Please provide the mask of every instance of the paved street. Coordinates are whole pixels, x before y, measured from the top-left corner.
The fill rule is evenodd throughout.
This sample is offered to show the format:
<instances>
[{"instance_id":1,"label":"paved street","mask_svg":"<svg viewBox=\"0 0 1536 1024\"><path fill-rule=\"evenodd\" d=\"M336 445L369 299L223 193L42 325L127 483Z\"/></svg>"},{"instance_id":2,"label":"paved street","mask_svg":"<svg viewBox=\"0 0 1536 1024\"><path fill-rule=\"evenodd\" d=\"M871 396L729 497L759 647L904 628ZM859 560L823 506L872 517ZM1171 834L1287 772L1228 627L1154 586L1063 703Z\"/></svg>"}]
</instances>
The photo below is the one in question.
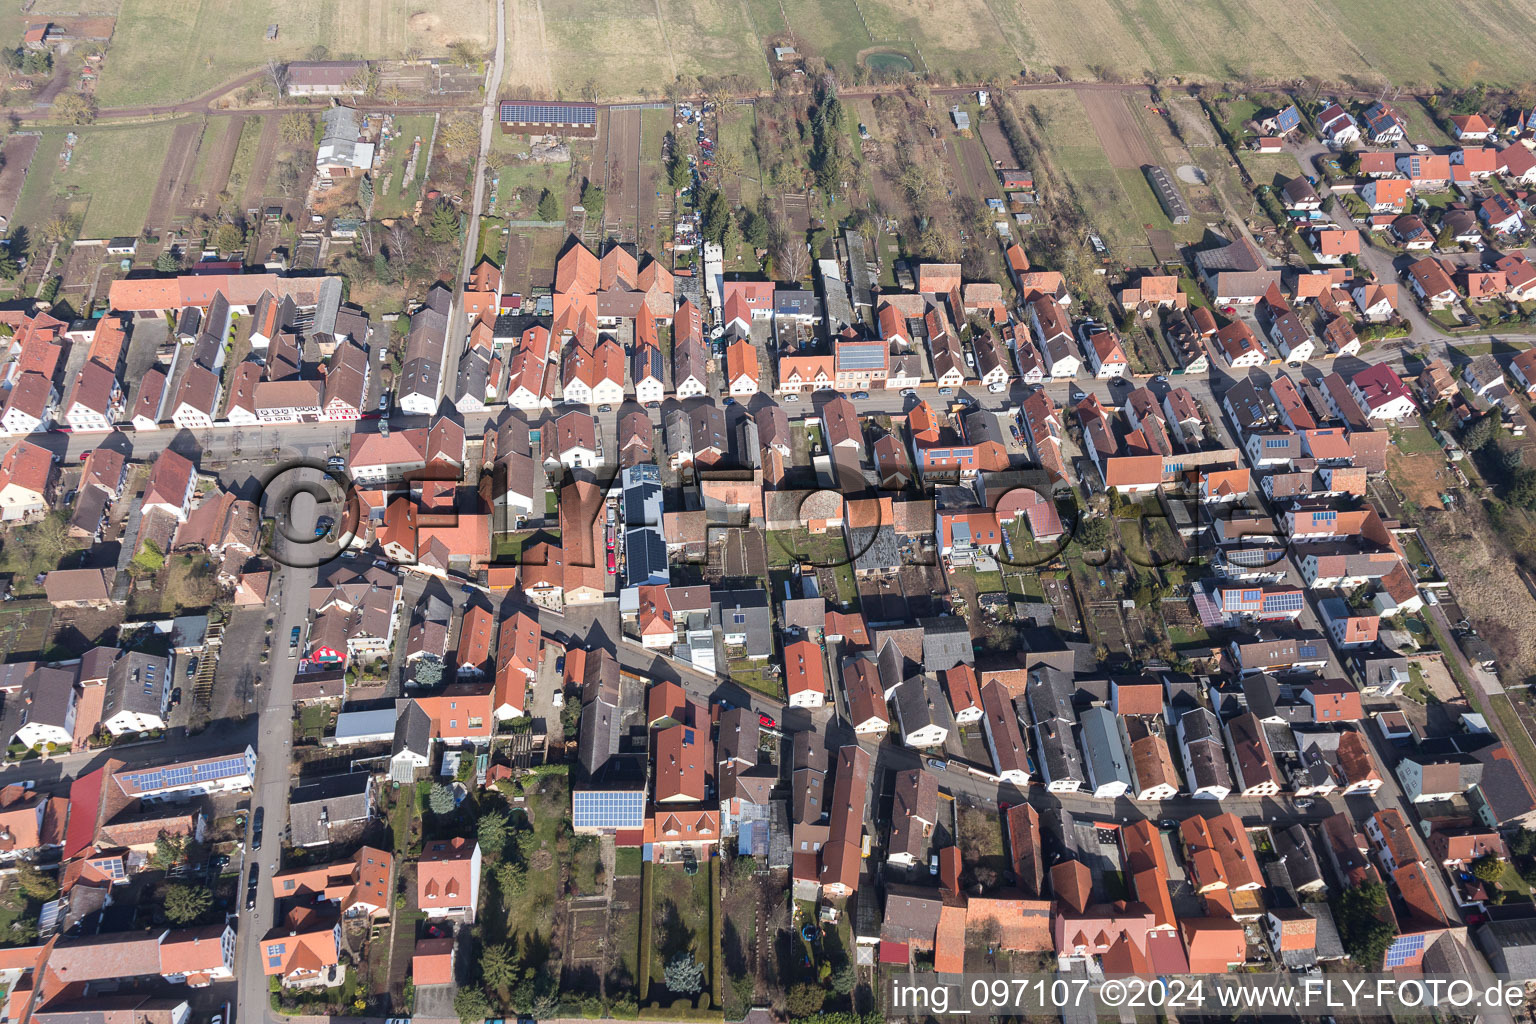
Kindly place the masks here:
<instances>
[{"instance_id":1,"label":"paved street","mask_svg":"<svg viewBox=\"0 0 1536 1024\"><path fill-rule=\"evenodd\" d=\"M251 809L264 808L264 834L260 851L251 850L249 834L237 892L241 907L237 956L239 987L238 1021L258 1021L268 1019L269 1005L260 938L276 925L270 879L278 863L287 819L288 795L294 780L290 757L294 711L292 690L298 659L289 655L288 638L294 627L305 628L308 608L307 594L317 579L317 570L276 565L268 604L274 615L274 642L266 682L257 689L261 706L257 736L257 775L251 798ZM257 867L258 885L254 912L245 910L245 889L252 865ZM313 524L299 521L294 527L303 530Z\"/></svg>"}]
</instances>

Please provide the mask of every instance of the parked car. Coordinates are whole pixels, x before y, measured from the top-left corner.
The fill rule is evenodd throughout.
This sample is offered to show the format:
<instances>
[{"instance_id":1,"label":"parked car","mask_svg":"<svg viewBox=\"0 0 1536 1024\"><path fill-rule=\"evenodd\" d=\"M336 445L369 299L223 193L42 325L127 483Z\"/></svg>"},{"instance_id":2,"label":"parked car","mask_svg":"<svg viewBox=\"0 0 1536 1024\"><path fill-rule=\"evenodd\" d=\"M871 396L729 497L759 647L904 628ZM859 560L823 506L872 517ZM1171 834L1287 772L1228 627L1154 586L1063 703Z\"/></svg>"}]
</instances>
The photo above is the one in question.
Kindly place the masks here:
<instances>
[{"instance_id":1,"label":"parked car","mask_svg":"<svg viewBox=\"0 0 1536 1024\"><path fill-rule=\"evenodd\" d=\"M953 388L947 387L939 389L938 393L942 396L950 396L954 394Z\"/></svg>"},{"instance_id":2,"label":"parked car","mask_svg":"<svg viewBox=\"0 0 1536 1024\"><path fill-rule=\"evenodd\" d=\"M782 399L782 403L798 403L801 397L797 394L786 394Z\"/></svg>"},{"instance_id":3,"label":"parked car","mask_svg":"<svg viewBox=\"0 0 1536 1024\"><path fill-rule=\"evenodd\" d=\"M612 406L606 404L599 407L598 411L601 413L608 413L612 411Z\"/></svg>"},{"instance_id":4,"label":"parked car","mask_svg":"<svg viewBox=\"0 0 1536 1024\"><path fill-rule=\"evenodd\" d=\"M179 687L175 687L170 695L169 706L174 709L180 705L182 698L182 689Z\"/></svg>"},{"instance_id":5,"label":"parked car","mask_svg":"<svg viewBox=\"0 0 1536 1024\"><path fill-rule=\"evenodd\" d=\"M860 391L853 393L851 397L855 400L867 400L870 396L867 391Z\"/></svg>"},{"instance_id":6,"label":"parked car","mask_svg":"<svg viewBox=\"0 0 1536 1024\"><path fill-rule=\"evenodd\" d=\"M197 658L187 658L187 678L190 679L197 674Z\"/></svg>"},{"instance_id":7,"label":"parked car","mask_svg":"<svg viewBox=\"0 0 1536 1024\"><path fill-rule=\"evenodd\" d=\"M927 760L928 767L935 771L947 771L947 762L937 759L931 758Z\"/></svg>"},{"instance_id":8,"label":"parked car","mask_svg":"<svg viewBox=\"0 0 1536 1024\"><path fill-rule=\"evenodd\" d=\"M258 806L254 811L252 831L252 851L260 849L263 834L264 818L264 807Z\"/></svg>"},{"instance_id":9,"label":"parked car","mask_svg":"<svg viewBox=\"0 0 1536 1024\"><path fill-rule=\"evenodd\" d=\"M1007 390L1007 385L1000 382L995 382L987 386L987 390L991 393L996 394L1001 393Z\"/></svg>"},{"instance_id":10,"label":"parked car","mask_svg":"<svg viewBox=\"0 0 1536 1024\"><path fill-rule=\"evenodd\" d=\"M930 875L937 875L939 868L939 855L935 853L931 855L929 863L929 871Z\"/></svg>"},{"instance_id":11,"label":"parked car","mask_svg":"<svg viewBox=\"0 0 1536 1024\"><path fill-rule=\"evenodd\" d=\"M776 728L777 724L774 718L765 713L759 713L759 722L761 726L772 728Z\"/></svg>"},{"instance_id":12,"label":"parked car","mask_svg":"<svg viewBox=\"0 0 1536 1024\"><path fill-rule=\"evenodd\" d=\"M257 864L252 864L249 871L246 898L246 911L254 911L256 902L259 867Z\"/></svg>"}]
</instances>

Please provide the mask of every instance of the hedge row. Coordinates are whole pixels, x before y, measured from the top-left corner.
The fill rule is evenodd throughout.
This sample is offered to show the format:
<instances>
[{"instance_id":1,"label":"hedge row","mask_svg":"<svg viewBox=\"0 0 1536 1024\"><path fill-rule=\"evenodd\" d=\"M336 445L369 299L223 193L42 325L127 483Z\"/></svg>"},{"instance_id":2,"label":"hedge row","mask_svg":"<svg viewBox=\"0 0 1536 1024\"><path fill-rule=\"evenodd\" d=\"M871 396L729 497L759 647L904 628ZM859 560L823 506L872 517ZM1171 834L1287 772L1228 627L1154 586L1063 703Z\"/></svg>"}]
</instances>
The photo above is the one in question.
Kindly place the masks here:
<instances>
[{"instance_id":1,"label":"hedge row","mask_svg":"<svg viewBox=\"0 0 1536 1024\"><path fill-rule=\"evenodd\" d=\"M725 971L723 966L722 933L723 928L721 862L718 855L709 860L709 879L711 891L711 908L710 925L712 936L710 974L711 991L714 1009L723 1011L724 1001L723 995L725 980Z\"/></svg>"},{"instance_id":2,"label":"hedge row","mask_svg":"<svg viewBox=\"0 0 1536 1024\"><path fill-rule=\"evenodd\" d=\"M639 939L640 943L638 1000L643 1005L648 998L651 979L653 944L651 937L653 889L653 865L648 860L642 864L642 888Z\"/></svg>"}]
</instances>

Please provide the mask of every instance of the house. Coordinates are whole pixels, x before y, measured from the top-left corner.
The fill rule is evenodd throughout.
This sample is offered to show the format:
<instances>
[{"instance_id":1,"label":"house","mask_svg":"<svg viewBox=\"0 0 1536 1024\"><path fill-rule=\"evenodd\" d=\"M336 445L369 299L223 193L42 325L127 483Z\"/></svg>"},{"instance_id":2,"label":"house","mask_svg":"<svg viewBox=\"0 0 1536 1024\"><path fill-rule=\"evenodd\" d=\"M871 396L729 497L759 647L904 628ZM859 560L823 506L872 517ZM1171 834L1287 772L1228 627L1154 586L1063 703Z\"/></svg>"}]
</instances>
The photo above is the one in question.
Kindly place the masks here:
<instances>
[{"instance_id":1,"label":"house","mask_svg":"<svg viewBox=\"0 0 1536 1024\"><path fill-rule=\"evenodd\" d=\"M1116 333L1108 329L1088 335L1085 340L1085 350L1097 379L1111 379L1123 376L1128 364L1124 350Z\"/></svg>"},{"instance_id":2,"label":"house","mask_svg":"<svg viewBox=\"0 0 1536 1024\"><path fill-rule=\"evenodd\" d=\"M1280 791L1282 780L1261 722L1255 714L1251 712L1237 716L1225 723L1227 747L1234 770L1238 794L1243 797L1261 797L1274 796Z\"/></svg>"},{"instance_id":3,"label":"house","mask_svg":"<svg viewBox=\"0 0 1536 1024\"><path fill-rule=\"evenodd\" d=\"M1371 366L1355 374L1349 382L1349 390L1369 419L1375 420L1398 421L1414 413L1415 406L1410 393L1400 377L1385 362Z\"/></svg>"},{"instance_id":4,"label":"house","mask_svg":"<svg viewBox=\"0 0 1536 1024\"><path fill-rule=\"evenodd\" d=\"M1462 379L1478 397L1488 397L1489 392L1505 383L1502 369L1496 357L1487 353L1475 357L1462 367Z\"/></svg>"},{"instance_id":5,"label":"house","mask_svg":"<svg viewBox=\"0 0 1536 1024\"><path fill-rule=\"evenodd\" d=\"M1264 350L1245 321L1239 319L1233 321L1216 333L1214 341L1218 350L1231 368L1236 369L1262 365L1267 359Z\"/></svg>"},{"instance_id":6,"label":"house","mask_svg":"<svg viewBox=\"0 0 1536 1024\"><path fill-rule=\"evenodd\" d=\"M1478 216L1489 229L1499 235L1517 234L1524 226L1519 206L1505 195L1496 194L1484 200L1478 207Z\"/></svg>"},{"instance_id":7,"label":"house","mask_svg":"<svg viewBox=\"0 0 1536 1024\"><path fill-rule=\"evenodd\" d=\"M1101 706L1084 709L1079 718L1083 758L1087 772L1088 786L1094 797L1111 798L1125 795L1134 785L1126 752L1121 740L1115 712Z\"/></svg>"},{"instance_id":8,"label":"house","mask_svg":"<svg viewBox=\"0 0 1536 1024\"><path fill-rule=\"evenodd\" d=\"M1394 145L1403 141L1406 131L1406 120L1389 104L1379 101L1366 108L1363 116L1365 124L1363 135L1369 141L1377 145Z\"/></svg>"},{"instance_id":9,"label":"house","mask_svg":"<svg viewBox=\"0 0 1536 1024\"><path fill-rule=\"evenodd\" d=\"M868 735L872 737L883 737L891 726L891 718L885 704L885 689L880 683L880 672L872 658L859 656L843 659L843 690L848 700L848 716L856 735Z\"/></svg>"},{"instance_id":10,"label":"house","mask_svg":"<svg viewBox=\"0 0 1536 1024\"><path fill-rule=\"evenodd\" d=\"M158 509L168 513L180 522L186 522L190 509L190 502L196 486L196 471L192 461L168 448L157 456L144 490L141 507L145 514Z\"/></svg>"},{"instance_id":11,"label":"house","mask_svg":"<svg viewBox=\"0 0 1536 1024\"><path fill-rule=\"evenodd\" d=\"M1077 792L1087 781L1081 754L1073 734L1076 718L1073 709L1071 680L1063 673L1049 666L1038 666L1030 672L1025 694L1033 723L1037 760L1048 792ZM990 723L990 712L984 722Z\"/></svg>"},{"instance_id":12,"label":"house","mask_svg":"<svg viewBox=\"0 0 1536 1024\"><path fill-rule=\"evenodd\" d=\"M1521 251L1502 256L1494 265L1506 275L1508 297L1514 301L1523 302L1536 296L1536 266L1527 261Z\"/></svg>"},{"instance_id":13,"label":"house","mask_svg":"<svg viewBox=\"0 0 1536 1024\"><path fill-rule=\"evenodd\" d=\"M170 659L140 651L117 651L108 671L101 708L101 726L114 737L166 729L172 684Z\"/></svg>"},{"instance_id":14,"label":"house","mask_svg":"<svg viewBox=\"0 0 1536 1024\"><path fill-rule=\"evenodd\" d=\"M1355 286L1351 293L1353 299L1362 316L1366 321L1376 323L1390 321L1397 313L1398 287L1395 283L1375 284L1366 284L1362 283Z\"/></svg>"},{"instance_id":15,"label":"house","mask_svg":"<svg viewBox=\"0 0 1536 1024\"><path fill-rule=\"evenodd\" d=\"M289 811L289 830L292 844L297 847L322 845L332 841L332 836L351 826L358 826L372 818L374 811L373 776L368 772L359 771L325 777L315 782L293 788L290 794Z\"/></svg>"},{"instance_id":16,"label":"house","mask_svg":"<svg viewBox=\"0 0 1536 1024\"><path fill-rule=\"evenodd\" d=\"M342 984L345 974L340 968L339 952L342 947L340 916L300 906L290 911L287 921L267 934L262 941L264 971L267 976L279 978L282 985L295 988L332 987Z\"/></svg>"},{"instance_id":17,"label":"house","mask_svg":"<svg viewBox=\"0 0 1536 1024\"><path fill-rule=\"evenodd\" d=\"M1372 213L1380 214L1385 213L1400 214L1404 211L1412 191L1412 183L1405 179L1391 178L1369 180L1361 190L1361 197Z\"/></svg>"},{"instance_id":18,"label":"house","mask_svg":"<svg viewBox=\"0 0 1536 1024\"><path fill-rule=\"evenodd\" d=\"M887 858L887 862L913 868L923 863L929 840L938 821L938 783L935 775L920 768L897 773L891 817L891 832Z\"/></svg>"},{"instance_id":19,"label":"house","mask_svg":"<svg viewBox=\"0 0 1536 1024\"><path fill-rule=\"evenodd\" d=\"M13 522L45 513L53 507L59 475L59 467L53 456L46 448L21 440L11 447L0 459L0 521Z\"/></svg>"},{"instance_id":20,"label":"house","mask_svg":"<svg viewBox=\"0 0 1536 1024\"><path fill-rule=\"evenodd\" d=\"M1305 177L1298 176L1289 180L1281 190L1285 207L1290 210L1312 211L1320 209L1322 200L1313 186Z\"/></svg>"},{"instance_id":21,"label":"house","mask_svg":"<svg viewBox=\"0 0 1536 1024\"><path fill-rule=\"evenodd\" d=\"M1447 869L1467 869L1473 862L1486 856L1491 856L1501 860L1509 860L1509 854L1503 839L1498 832L1484 828L1447 828L1435 827L1426 840L1432 858Z\"/></svg>"},{"instance_id":22,"label":"house","mask_svg":"<svg viewBox=\"0 0 1536 1024\"><path fill-rule=\"evenodd\" d=\"M1513 182L1525 186L1536 185L1536 156L1531 149L1522 143L1515 143L1498 152L1499 170Z\"/></svg>"},{"instance_id":23,"label":"house","mask_svg":"<svg viewBox=\"0 0 1536 1024\"><path fill-rule=\"evenodd\" d=\"M270 876L271 888L274 899L302 897L317 903L333 903L343 917L364 916L372 918L392 914L391 884L394 858L389 852L365 846L348 858L335 863L295 868Z\"/></svg>"},{"instance_id":24,"label":"house","mask_svg":"<svg viewBox=\"0 0 1536 1024\"><path fill-rule=\"evenodd\" d=\"M1325 140L1335 148L1342 148L1348 144L1360 141L1361 137L1360 129L1354 118L1339 105L1335 103L1324 108L1317 116L1316 121L1319 131Z\"/></svg>"},{"instance_id":25,"label":"house","mask_svg":"<svg viewBox=\"0 0 1536 1024\"><path fill-rule=\"evenodd\" d=\"M895 688L893 697L901 739L909 747L916 749L932 748L943 744L954 724L947 701L936 677L931 675L909 677Z\"/></svg>"},{"instance_id":26,"label":"house","mask_svg":"<svg viewBox=\"0 0 1536 1024\"><path fill-rule=\"evenodd\" d=\"M7 435L27 434L49 429L55 418L59 396L49 377L41 373L28 371L20 374L11 387L0 417L0 426Z\"/></svg>"},{"instance_id":27,"label":"house","mask_svg":"<svg viewBox=\"0 0 1536 1024\"><path fill-rule=\"evenodd\" d=\"M1446 188L1450 184L1451 172L1451 161L1449 154L1423 153L1401 154L1397 159L1398 170L1407 178L1413 188L1431 190Z\"/></svg>"},{"instance_id":28,"label":"house","mask_svg":"<svg viewBox=\"0 0 1536 1024\"><path fill-rule=\"evenodd\" d=\"M1207 818L1196 816L1184 819L1179 825L1179 839L1183 850L1191 888L1202 894L1217 890L1237 892L1260 889L1263 885L1259 863L1240 818L1230 811Z\"/></svg>"},{"instance_id":29,"label":"house","mask_svg":"<svg viewBox=\"0 0 1536 1024\"><path fill-rule=\"evenodd\" d=\"M1338 265L1344 262L1346 257L1359 257L1361 250L1361 239L1358 231L1351 229L1324 228L1311 231L1311 245L1317 263Z\"/></svg>"},{"instance_id":30,"label":"house","mask_svg":"<svg viewBox=\"0 0 1536 1024\"><path fill-rule=\"evenodd\" d=\"M1303 362L1310 359L1316 347L1310 333L1295 312L1288 310L1270 319L1269 335L1282 357L1292 364Z\"/></svg>"},{"instance_id":31,"label":"house","mask_svg":"<svg viewBox=\"0 0 1536 1024\"><path fill-rule=\"evenodd\" d=\"M1441 755L1407 755L1398 762L1395 773L1407 797L1415 803L1451 798L1464 793L1482 779L1483 763L1469 754L1453 752Z\"/></svg>"},{"instance_id":32,"label":"house","mask_svg":"<svg viewBox=\"0 0 1536 1024\"><path fill-rule=\"evenodd\" d=\"M870 756L860 747L850 745L838 748L832 783L832 797L827 806L829 814L826 842L822 844L816 871L816 879L824 893L835 899L852 895L859 885L864 837L864 806L869 794Z\"/></svg>"},{"instance_id":33,"label":"house","mask_svg":"<svg viewBox=\"0 0 1536 1024\"><path fill-rule=\"evenodd\" d=\"M457 837L449 840L433 840L426 844L417 863L417 906L432 920L451 918L467 925L474 923L481 875L481 851L478 843L471 839Z\"/></svg>"},{"instance_id":34,"label":"house","mask_svg":"<svg viewBox=\"0 0 1536 1024\"><path fill-rule=\"evenodd\" d=\"M214 425L222 392L222 385L217 374L199 365L193 365L188 368L173 400L171 421L180 429L187 430L209 429Z\"/></svg>"},{"instance_id":35,"label":"house","mask_svg":"<svg viewBox=\"0 0 1536 1024\"><path fill-rule=\"evenodd\" d=\"M1496 133L1496 127L1478 112L1468 115L1454 115L1450 118L1453 128L1453 134L1458 141L1485 141Z\"/></svg>"},{"instance_id":36,"label":"house","mask_svg":"<svg viewBox=\"0 0 1536 1024\"><path fill-rule=\"evenodd\" d=\"M1180 750L1185 767L1188 790L1191 796L1219 800L1231 794L1233 783L1223 751L1222 733L1216 717L1207 709L1200 707L1191 709L1179 717L1176 731Z\"/></svg>"},{"instance_id":37,"label":"house","mask_svg":"<svg viewBox=\"0 0 1536 1024\"><path fill-rule=\"evenodd\" d=\"M1536 349L1524 349L1514 357L1510 364L1509 369L1510 376L1517 382L1528 398L1536 398Z\"/></svg>"}]
</instances>

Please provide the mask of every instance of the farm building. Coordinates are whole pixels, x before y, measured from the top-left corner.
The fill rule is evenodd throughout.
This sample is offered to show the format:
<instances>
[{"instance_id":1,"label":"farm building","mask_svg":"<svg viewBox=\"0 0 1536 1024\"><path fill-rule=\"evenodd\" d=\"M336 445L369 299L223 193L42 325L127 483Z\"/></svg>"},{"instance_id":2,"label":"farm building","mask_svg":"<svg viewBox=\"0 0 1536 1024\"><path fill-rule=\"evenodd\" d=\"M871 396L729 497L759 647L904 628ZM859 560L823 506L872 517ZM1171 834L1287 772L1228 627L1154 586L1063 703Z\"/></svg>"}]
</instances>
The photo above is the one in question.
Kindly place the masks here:
<instances>
[{"instance_id":1,"label":"farm building","mask_svg":"<svg viewBox=\"0 0 1536 1024\"><path fill-rule=\"evenodd\" d=\"M1143 170L1151 186L1170 221L1176 225L1188 223L1190 216L1190 209L1165 168L1157 165L1146 165Z\"/></svg>"},{"instance_id":2,"label":"farm building","mask_svg":"<svg viewBox=\"0 0 1536 1024\"><path fill-rule=\"evenodd\" d=\"M287 65L284 84L288 96L351 96L362 95L366 90L365 61L315 61L311 62L293 62Z\"/></svg>"},{"instance_id":3,"label":"farm building","mask_svg":"<svg viewBox=\"0 0 1536 1024\"><path fill-rule=\"evenodd\" d=\"M534 103L513 102L501 104L499 115L503 133L556 134L595 138L597 132L597 107L589 103Z\"/></svg>"}]
</instances>

